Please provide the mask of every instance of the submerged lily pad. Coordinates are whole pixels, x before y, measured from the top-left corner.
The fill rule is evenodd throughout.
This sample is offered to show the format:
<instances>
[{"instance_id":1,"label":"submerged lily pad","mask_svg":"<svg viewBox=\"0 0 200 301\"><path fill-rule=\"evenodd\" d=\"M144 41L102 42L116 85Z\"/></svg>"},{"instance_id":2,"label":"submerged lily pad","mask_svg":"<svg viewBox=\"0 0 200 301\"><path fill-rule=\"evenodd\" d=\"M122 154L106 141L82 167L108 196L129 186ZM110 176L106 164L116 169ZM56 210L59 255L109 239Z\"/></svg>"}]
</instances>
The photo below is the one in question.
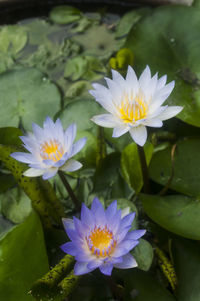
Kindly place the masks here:
<instances>
[{"instance_id":1,"label":"submerged lily pad","mask_svg":"<svg viewBox=\"0 0 200 301\"><path fill-rule=\"evenodd\" d=\"M31 129L32 122L40 124L44 121L45 117L48 116L53 117L60 108L60 94L56 86L47 79L44 74L37 70L32 68L28 68L26 69L16 70L12 70L7 72L0 75L0 126L18 126L20 119L26 129Z\"/></svg>"}]
</instances>

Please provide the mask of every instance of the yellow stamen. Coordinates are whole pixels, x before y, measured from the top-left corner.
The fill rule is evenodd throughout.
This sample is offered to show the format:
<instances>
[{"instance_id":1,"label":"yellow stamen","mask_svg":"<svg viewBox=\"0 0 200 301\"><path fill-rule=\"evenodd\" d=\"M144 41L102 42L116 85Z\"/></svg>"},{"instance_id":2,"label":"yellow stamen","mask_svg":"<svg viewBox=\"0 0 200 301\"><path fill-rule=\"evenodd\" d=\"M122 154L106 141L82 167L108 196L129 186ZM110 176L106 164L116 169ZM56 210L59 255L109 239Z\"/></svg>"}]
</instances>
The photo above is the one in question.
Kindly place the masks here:
<instances>
[{"instance_id":1,"label":"yellow stamen","mask_svg":"<svg viewBox=\"0 0 200 301\"><path fill-rule=\"evenodd\" d=\"M93 231L91 231L89 237L87 238L87 242L90 250L92 253L98 257L105 257L110 255L113 251L115 246L116 246L116 242L114 239L112 231L110 231L106 226L103 228L99 227L95 227Z\"/></svg>"},{"instance_id":2,"label":"yellow stamen","mask_svg":"<svg viewBox=\"0 0 200 301\"><path fill-rule=\"evenodd\" d=\"M59 161L62 157L64 153L63 147L61 145L56 139L54 139L47 142L44 142L40 147L40 152L42 159L46 160L49 159L54 161L55 162Z\"/></svg>"},{"instance_id":3,"label":"yellow stamen","mask_svg":"<svg viewBox=\"0 0 200 301\"><path fill-rule=\"evenodd\" d=\"M137 96L133 99L132 97L130 98L134 100L130 100L127 94L124 94L123 98L120 105L117 108L119 113L119 117L125 122L123 123L133 123L146 117L147 113L148 106L146 102L144 101L142 96Z\"/></svg>"}]
</instances>

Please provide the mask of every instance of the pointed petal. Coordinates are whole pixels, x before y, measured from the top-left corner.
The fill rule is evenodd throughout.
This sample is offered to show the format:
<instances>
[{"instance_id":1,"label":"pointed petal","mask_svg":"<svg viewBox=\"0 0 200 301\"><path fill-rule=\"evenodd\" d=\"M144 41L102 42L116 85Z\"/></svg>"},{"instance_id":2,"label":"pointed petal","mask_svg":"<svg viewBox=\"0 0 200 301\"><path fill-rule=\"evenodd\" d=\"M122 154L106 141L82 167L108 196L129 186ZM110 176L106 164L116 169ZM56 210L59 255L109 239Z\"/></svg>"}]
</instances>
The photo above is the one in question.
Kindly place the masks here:
<instances>
[{"instance_id":1,"label":"pointed petal","mask_svg":"<svg viewBox=\"0 0 200 301\"><path fill-rule=\"evenodd\" d=\"M72 242L68 242L62 245L61 246L60 248L66 253L70 255L75 256L77 254L78 250L79 247Z\"/></svg>"},{"instance_id":2,"label":"pointed petal","mask_svg":"<svg viewBox=\"0 0 200 301\"><path fill-rule=\"evenodd\" d=\"M141 237L146 233L146 230L133 230L135 231L131 231L127 233L126 239L131 240L137 240Z\"/></svg>"},{"instance_id":3,"label":"pointed petal","mask_svg":"<svg viewBox=\"0 0 200 301\"><path fill-rule=\"evenodd\" d=\"M25 163L30 163L28 164L32 163L36 162L36 161L32 154L30 154L22 152L14 152L16 153L12 153L10 156L18 161Z\"/></svg>"},{"instance_id":4,"label":"pointed petal","mask_svg":"<svg viewBox=\"0 0 200 301\"><path fill-rule=\"evenodd\" d=\"M44 181L45 180L49 179L55 176L58 170L58 168L52 168L44 172L43 177Z\"/></svg>"},{"instance_id":5,"label":"pointed petal","mask_svg":"<svg viewBox=\"0 0 200 301\"><path fill-rule=\"evenodd\" d=\"M84 138L79 139L76 143L74 143L72 147L72 151L70 155L70 157L71 157L75 155L84 147L87 140L88 139L84 137Z\"/></svg>"},{"instance_id":6,"label":"pointed petal","mask_svg":"<svg viewBox=\"0 0 200 301\"><path fill-rule=\"evenodd\" d=\"M91 226L89 227L91 228L95 227L95 218L93 213L86 207L84 203L82 203L81 214L81 221Z\"/></svg>"},{"instance_id":7,"label":"pointed petal","mask_svg":"<svg viewBox=\"0 0 200 301\"><path fill-rule=\"evenodd\" d=\"M143 146L145 143L147 139L147 131L145 126L140 125L136 127L132 127L129 131L132 138L135 142L137 144L141 146Z\"/></svg>"},{"instance_id":8,"label":"pointed petal","mask_svg":"<svg viewBox=\"0 0 200 301\"><path fill-rule=\"evenodd\" d=\"M139 79L139 83L141 88L145 90L145 86L146 88L149 83L151 79L151 72L149 67L148 64L142 73Z\"/></svg>"},{"instance_id":9,"label":"pointed petal","mask_svg":"<svg viewBox=\"0 0 200 301\"><path fill-rule=\"evenodd\" d=\"M143 125L151 127L162 127L163 124L161 120L157 118L151 118L153 119L148 119L143 122Z\"/></svg>"},{"instance_id":10,"label":"pointed petal","mask_svg":"<svg viewBox=\"0 0 200 301\"><path fill-rule=\"evenodd\" d=\"M105 212L106 218L108 221L111 220L112 217L116 214L117 210L117 202L116 200L112 202L108 207Z\"/></svg>"},{"instance_id":11,"label":"pointed petal","mask_svg":"<svg viewBox=\"0 0 200 301\"><path fill-rule=\"evenodd\" d=\"M95 217L95 221L96 225L103 226L106 224L106 218L104 209L101 203L98 198L95 198L93 201L91 206L91 210Z\"/></svg>"},{"instance_id":12,"label":"pointed petal","mask_svg":"<svg viewBox=\"0 0 200 301\"><path fill-rule=\"evenodd\" d=\"M44 174L45 170L42 169L38 169L30 168L24 172L23 175L24 175L28 177L35 177L40 176Z\"/></svg>"},{"instance_id":13,"label":"pointed petal","mask_svg":"<svg viewBox=\"0 0 200 301\"><path fill-rule=\"evenodd\" d=\"M102 274L103 273L105 275L106 275L110 276L112 272L113 268L113 264L109 262L106 262L102 264L99 268Z\"/></svg>"},{"instance_id":14,"label":"pointed petal","mask_svg":"<svg viewBox=\"0 0 200 301\"><path fill-rule=\"evenodd\" d=\"M66 130L64 134L65 144L65 151L68 151L71 147L76 136L77 127L75 123L72 123Z\"/></svg>"},{"instance_id":15,"label":"pointed petal","mask_svg":"<svg viewBox=\"0 0 200 301\"><path fill-rule=\"evenodd\" d=\"M91 118L92 121L98 125L102 126L103 127L113 128L118 125L119 125L120 121L114 116L111 114L102 114L100 115L96 115Z\"/></svg>"},{"instance_id":16,"label":"pointed petal","mask_svg":"<svg viewBox=\"0 0 200 301\"><path fill-rule=\"evenodd\" d=\"M135 212L131 212L131 213L127 215L124 217L123 218L120 223L120 229L122 229L126 228L126 227L131 225L135 217Z\"/></svg>"},{"instance_id":17,"label":"pointed petal","mask_svg":"<svg viewBox=\"0 0 200 301\"><path fill-rule=\"evenodd\" d=\"M114 264L114 267L118 268L123 269L133 268L138 266L136 261L132 255L128 253L128 254L125 255L121 258L123 258L123 262L122 263L118 263Z\"/></svg>"},{"instance_id":18,"label":"pointed petal","mask_svg":"<svg viewBox=\"0 0 200 301\"><path fill-rule=\"evenodd\" d=\"M175 116L181 112L183 108L184 107L178 106L170 106L166 108L161 114L156 117L159 118L162 120L166 120L171 118Z\"/></svg>"},{"instance_id":19,"label":"pointed petal","mask_svg":"<svg viewBox=\"0 0 200 301\"><path fill-rule=\"evenodd\" d=\"M121 75L120 73L115 70L112 69L111 71L112 73L113 81L115 81L119 86L120 84L121 88L123 88L125 84L125 80L124 79Z\"/></svg>"},{"instance_id":20,"label":"pointed petal","mask_svg":"<svg viewBox=\"0 0 200 301\"><path fill-rule=\"evenodd\" d=\"M130 128L129 127L125 125L120 125L122 126L118 126L114 128L112 137L116 138L121 136L129 131Z\"/></svg>"},{"instance_id":21,"label":"pointed petal","mask_svg":"<svg viewBox=\"0 0 200 301\"><path fill-rule=\"evenodd\" d=\"M137 245L138 245L139 241L131 240L124 240L118 244L112 255L113 257L117 257L122 256L126 254L131 250Z\"/></svg>"},{"instance_id":22,"label":"pointed petal","mask_svg":"<svg viewBox=\"0 0 200 301\"><path fill-rule=\"evenodd\" d=\"M69 159L60 169L60 170L65 171L72 172L77 170L81 168L82 166L82 164L80 162L73 159Z\"/></svg>"},{"instance_id":23,"label":"pointed petal","mask_svg":"<svg viewBox=\"0 0 200 301\"><path fill-rule=\"evenodd\" d=\"M77 275L82 275L88 273L92 271L92 269L90 269L87 267L88 263L86 262L76 262L75 266L74 267L74 274Z\"/></svg>"},{"instance_id":24,"label":"pointed petal","mask_svg":"<svg viewBox=\"0 0 200 301\"><path fill-rule=\"evenodd\" d=\"M123 218L128 215L130 211L130 207L125 207L127 208L122 209L121 216L121 218Z\"/></svg>"},{"instance_id":25,"label":"pointed petal","mask_svg":"<svg viewBox=\"0 0 200 301\"><path fill-rule=\"evenodd\" d=\"M132 67L130 66L128 66L128 68L126 78L126 87L129 94L132 92L135 95L138 91L139 87L139 83L136 75Z\"/></svg>"}]
</instances>

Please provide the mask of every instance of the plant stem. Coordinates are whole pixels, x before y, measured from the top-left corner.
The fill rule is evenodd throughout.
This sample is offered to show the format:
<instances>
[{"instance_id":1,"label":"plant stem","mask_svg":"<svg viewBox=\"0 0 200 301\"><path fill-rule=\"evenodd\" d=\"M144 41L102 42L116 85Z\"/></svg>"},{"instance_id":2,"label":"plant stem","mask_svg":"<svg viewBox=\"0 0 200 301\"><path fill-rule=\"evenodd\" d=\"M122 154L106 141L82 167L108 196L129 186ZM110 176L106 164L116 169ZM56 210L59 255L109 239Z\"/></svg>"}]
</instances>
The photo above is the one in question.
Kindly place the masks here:
<instances>
[{"instance_id":1,"label":"plant stem","mask_svg":"<svg viewBox=\"0 0 200 301\"><path fill-rule=\"evenodd\" d=\"M144 187L144 191L145 193L149 193L150 192L149 179L148 173L148 169L147 165L144 151L143 147L142 147L138 145L137 145L139 157L141 166L143 181Z\"/></svg>"},{"instance_id":2,"label":"plant stem","mask_svg":"<svg viewBox=\"0 0 200 301\"><path fill-rule=\"evenodd\" d=\"M71 198L74 203L75 206L78 211L80 210L80 204L71 187L66 178L64 174L60 169L58 172L58 173L61 180L67 191Z\"/></svg>"}]
</instances>

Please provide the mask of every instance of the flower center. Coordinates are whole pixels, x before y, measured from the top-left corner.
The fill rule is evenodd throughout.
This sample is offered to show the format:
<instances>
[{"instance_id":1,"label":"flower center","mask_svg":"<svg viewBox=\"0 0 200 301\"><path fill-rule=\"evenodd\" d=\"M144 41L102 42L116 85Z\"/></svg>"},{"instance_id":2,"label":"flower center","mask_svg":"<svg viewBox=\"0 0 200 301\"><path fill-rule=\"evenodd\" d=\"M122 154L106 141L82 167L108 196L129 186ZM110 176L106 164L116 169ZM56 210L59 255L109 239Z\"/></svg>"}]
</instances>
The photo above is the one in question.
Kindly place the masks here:
<instances>
[{"instance_id":1,"label":"flower center","mask_svg":"<svg viewBox=\"0 0 200 301\"><path fill-rule=\"evenodd\" d=\"M128 95L124 95L123 99L118 107L119 116L124 122L125 123L133 123L146 117L147 113L148 106L146 102L144 101L142 96L136 96L133 100L129 100L129 99Z\"/></svg>"},{"instance_id":2,"label":"flower center","mask_svg":"<svg viewBox=\"0 0 200 301\"><path fill-rule=\"evenodd\" d=\"M94 230L90 232L90 235L86 238L88 245L89 248L92 253L97 256L104 257L108 256L112 253L115 246L116 246L116 242L114 239L112 231L109 230L106 225L104 228L103 228L95 226Z\"/></svg>"},{"instance_id":3,"label":"flower center","mask_svg":"<svg viewBox=\"0 0 200 301\"><path fill-rule=\"evenodd\" d=\"M40 146L40 154L42 158L42 159L46 160L49 159L54 161L55 162L59 161L62 157L64 153L63 147L62 146L58 140L54 139L47 142L42 143Z\"/></svg>"}]
</instances>

